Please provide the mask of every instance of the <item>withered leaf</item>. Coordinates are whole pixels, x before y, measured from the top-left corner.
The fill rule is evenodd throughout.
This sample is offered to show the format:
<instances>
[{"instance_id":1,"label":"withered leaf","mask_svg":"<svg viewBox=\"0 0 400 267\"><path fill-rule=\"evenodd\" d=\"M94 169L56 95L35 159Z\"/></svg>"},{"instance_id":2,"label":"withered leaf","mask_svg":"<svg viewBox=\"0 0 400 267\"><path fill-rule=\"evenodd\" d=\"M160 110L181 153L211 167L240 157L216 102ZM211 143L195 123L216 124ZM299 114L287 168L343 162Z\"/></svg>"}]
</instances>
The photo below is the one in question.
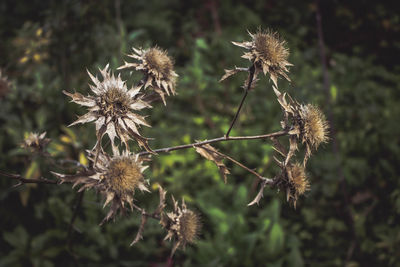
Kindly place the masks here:
<instances>
[{"instance_id":1,"label":"withered leaf","mask_svg":"<svg viewBox=\"0 0 400 267\"><path fill-rule=\"evenodd\" d=\"M223 157L220 154L215 148L208 144L204 145L195 147L196 151L205 158L212 161L216 164L219 169L220 174L223 178L225 183L227 183L227 175L231 173L229 172L228 168L224 165L223 161Z\"/></svg>"}]
</instances>

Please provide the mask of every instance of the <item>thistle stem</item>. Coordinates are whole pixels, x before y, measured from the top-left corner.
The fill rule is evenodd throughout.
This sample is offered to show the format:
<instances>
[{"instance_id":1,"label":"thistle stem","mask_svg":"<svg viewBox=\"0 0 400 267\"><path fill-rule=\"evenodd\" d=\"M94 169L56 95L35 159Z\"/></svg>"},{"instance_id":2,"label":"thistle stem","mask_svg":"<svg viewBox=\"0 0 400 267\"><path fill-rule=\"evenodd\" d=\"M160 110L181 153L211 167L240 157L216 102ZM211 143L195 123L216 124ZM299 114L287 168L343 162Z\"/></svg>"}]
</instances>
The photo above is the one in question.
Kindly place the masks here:
<instances>
[{"instance_id":1,"label":"thistle stem","mask_svg":"<svg viewBox=\"0 0 400 267\"><path fill-rule=\"evenodd\" d=\"M245 92L239 105L235 115L226 134L224 135L228 138L231 131L239 115L245 100L251 87L252 83L254 79L255 68L254 63L249 69L249 78L247 86L245 90Z\"/></svg>"},{"instance_id":2,"label":"thistle stem","mask_svg":"<svg viewBox=\"0 0 400 267\"><path fill-rule=\"evenodd\" d=\"M1 171L0 170L0 175L11 178L12 179L20 181L14 187L20 186L20 185L29 183L44 184L58 184L58 181L54 180L47 179L42 177L38 179L29 179L22 176L18 174L12 174Z\"/></svg>"},{"instance_id":3,"label":"thistle stem","mask_svg":"<svg viewBox=\"0 0 400 267\"><path fill-rule=\"evenodd\" d=\"M210 144L219 142L241 140L248 140L263 139L282 136L287 134L287 131L281 130L283 131L280 131L263 135L249 136L243 136L233 137L225 136L213 139L197 142L189 144L163 148L153 150L153 152L158 153L169 153L170 151L186 149L204 145L206 144ZM137 154L139 156L144 156L152 153L147 151L143 151Z\"/></svg>"},{"instance_id":4,"label":"thistle stem","mask_svg":"<svg viewBox=\"0 0 400 267\"><path fill-rule=\"evenodd\" d=\"M263 177L262 175L251 169L247 167L241 163L229 156L220 152L215 150L216 151L211 151L209 152L215 153L224 158L232 162L242 168L256 176L261 180L264 181L266 181L267 184L271 184L273 183L273 179ZM205 148L203 148L207 150L209 149Z\"/></svg>"}]
</instances>

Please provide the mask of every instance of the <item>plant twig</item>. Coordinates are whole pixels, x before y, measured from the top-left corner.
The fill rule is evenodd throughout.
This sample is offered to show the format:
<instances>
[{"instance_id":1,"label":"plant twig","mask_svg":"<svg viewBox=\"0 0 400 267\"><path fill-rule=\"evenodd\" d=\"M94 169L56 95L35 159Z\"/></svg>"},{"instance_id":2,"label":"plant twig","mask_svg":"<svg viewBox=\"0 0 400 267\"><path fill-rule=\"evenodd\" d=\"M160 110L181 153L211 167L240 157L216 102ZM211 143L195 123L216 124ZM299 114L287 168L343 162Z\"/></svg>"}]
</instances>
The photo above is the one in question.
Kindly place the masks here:
<instances>
[{"instance_id":1,"label":"plant twig","mask_svg":"<svg viewBox=\"0 0 400 267\"><path fill-rule=\"evenodd\" d=\"M11 178L12 179L16 180L19 182L13 187L17 187L23 184L33 183L38 184L58 184L58 181L47 179L42 177L37 179L29 179L22 176L18 174L12 174L1 171L0 170L0 175Z\"/></svg>"},{"instance_id":2,"label":"plant twig","mask_svg":"<svg viewBox=\"0 0 400 267\"><path fill-rule=\"evenodd\" d=\"M204 147L202 148L206 150L207 150L211 153L215 153L224 158L229 160L240 167L251 173L256 176L261 180L265 181L266 180L268 184L272 184L273 182L273 180L268 178L263 177L262 175L244 165L231 157L216 150L214 151L212 151Z\"/></svg>"},{"instance_id":3,"label":"plant twig","mask_svg":"<svg viewBox=\"0 0 400 267\"><path fill-rule=\"evenodd\" d=\"M193 143L189 144L163 148L153 150L153 152L158 153L169 153L170 151L186 149L204 145L206 144L210 144L220 142L228 141L247 140L263 139L275 137L283 136L287 134L287 131L282 130L277 132L262 135L250 136L243 136L233 137L225 136L208 140ZM143 156L151 154L151 153L147 151L143 151L137 154L139 156Z\"/></svg>"},{"instance_id":4,"label":"plant twig","mask_svg":"<svg viewBox=\"0 0 400 267\"><path fill-rule=\"evenodd\" d=\"M249 76L247 86L245 90L245 92L239 105L235 115L226 134L225 135L227 139L238 117L245 100L251 87L252 83L254 79L255 67L253 64L249 69Z\"/></svg>"}]
</instances>

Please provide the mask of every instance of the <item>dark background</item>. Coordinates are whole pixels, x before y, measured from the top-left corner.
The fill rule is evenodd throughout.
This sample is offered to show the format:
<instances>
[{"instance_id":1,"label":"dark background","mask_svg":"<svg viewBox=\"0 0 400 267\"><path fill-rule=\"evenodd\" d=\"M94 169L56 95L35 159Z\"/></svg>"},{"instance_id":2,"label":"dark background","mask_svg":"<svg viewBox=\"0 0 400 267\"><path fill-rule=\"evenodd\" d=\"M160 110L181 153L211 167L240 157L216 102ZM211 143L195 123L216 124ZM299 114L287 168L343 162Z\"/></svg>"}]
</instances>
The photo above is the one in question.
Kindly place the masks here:
<instances>
[{"instance_id":1,"label":"dark background","mask_svg":"<svg viewBox=\"0 0 400 267\"><path fill-rule=\"evenodd\" d=\"M257 193L256 179L242 169L227 163L232 173L225 186L214 164L203 159L191 149L156 157L146 173L152 184L159 183L178 198L184 197L189 207L201 214L203 230L196 244L176 253L173 262L178 265L237 266L399 266L400 254L399 120L400 116L399 94L400 8L395 1L294 1L287 0L233 1L155 1L99 0L77 1L63 0L53 1L37 0L27 1L1 0L0 5L0 67L12 85L0 93L0 170L21 174L28 178L46 177L53 179L49 171L54 169L48 162L21 149L19 145L27 132L46 132L53 141L48 150L57 159L75 159L85 163L84 150L93 147L95 137L93 125L65 127L86 110L70 102L61 90L87 92L89 79L86 69L94 73L109 62L113 69L121 65L132 46L145 48L156 44L168 50L175 59L179 80L176 97L168 97L166 107L159 103L145 113L153 128L142 129L142 135L155 138L150 144L153 148L189 143L194 140L219 137L227 130L242 94L241 84L246 77L243 73L223 83L217 83L226 68L249 65L240 56L243 51L229 42L248 40L247 30L255 32L258 26L276 30L288 43L291 53L289 61L295 65L290 70L291 84L279 80L280 87L302 102L318 104L329 117L333 126L330 143L320 148L307 164L312 189L298 201L297 210L285 202L284 193L267 189L259 206L246 207ZM74 226L73 235L68 235L68 228L77 198L76 189L72 190L70 185L28 185L12 188L14 181L2 176L0 182L0 266L154 266L167 263L172 244L162 240L166 234L155 221L149 221L142 241L133 247L129 247L139 225L139 214L133 213L100 227L99 223L106 213L102 208L101 198L91 191L86 192ZM278 130L281 113L272 91L268 78L263 77L247 99L242 114L231 135L256 135ZM217 148L270 178L277 170L272 161L273 151L270 142L258 140L217 144ZM316 14L321 16L326 62L329 79L324 81ZM152 194L136 194L136 202L152 211L157 204L156 186L152 186Z\"/></svg>"}]
</instances>

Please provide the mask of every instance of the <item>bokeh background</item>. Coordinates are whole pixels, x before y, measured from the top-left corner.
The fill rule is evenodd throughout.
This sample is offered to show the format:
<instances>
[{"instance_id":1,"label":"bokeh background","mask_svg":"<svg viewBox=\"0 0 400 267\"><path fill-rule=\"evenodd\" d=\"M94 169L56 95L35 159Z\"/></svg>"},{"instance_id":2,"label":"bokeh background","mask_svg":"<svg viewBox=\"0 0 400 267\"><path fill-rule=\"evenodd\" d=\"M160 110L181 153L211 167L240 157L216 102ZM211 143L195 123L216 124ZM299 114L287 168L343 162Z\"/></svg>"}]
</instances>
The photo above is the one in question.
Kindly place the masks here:
<instances>
[{"instance_id":1,"label":"bokeh background","mask_svg":"<svg viewBox=\"0 0 400 267\"><path fill-rule=\"evenodd\" d=\"M100 227L99 223L106 213L102 208L101 198L91 191L86 192L70 237L67 230L78 198L75 190L69 185L27 185L13 188L15 181L5 177L0 178L0 266L161 266L172 263L183 266L400 266L400 170L399 33L400 8L395 1L309 1L272 0L246 1L211 0L200 1L120 0L109 1L101 0L35 0L27 1L1 0L0 5L0 68L12 85L2 87L0 94L0 170L35 178L42 176L53 179L49 171L56 169L48 161L24 151L19 145L27 132L46 132L52 141L48 151L57 159L74 159L86 163L84 150L93 147L95 137L93 125L65 127L86 110L70 102L60 91L65 90L87 93L89 78L85 69L93 72L109 63L113 69L121 65L132 47L147 47L157 45L168 50L175 59L179 79L177 96L168 98L166 107L159 103L146 113L153 128L142 129L142 135L155 138L150 147L157 148L222 136L228 127L242 94L241 84L247 75L241 74L223 83L217 83L226 68L249 65L240 57L243 51L229 42L248 40L247 30L254 32L258 26L275 29L288 43L291 53L289 61L295 65L290 70L291 84L279 80L280 87L302 102L319 104L333 125L331 142L320 148L307 164L312 188L294 209L285 201L284 194L267 189L259 206L246 207L257 193L257 181L253 176L227 162L232 174L225 185L215 165L191 150L180 151L155 157L147 174L153 186L151 194L136 194L137 203L151 210L157 206L158 197L156 183L163 185L168 192L179 198L183 197L189 206L201 214L203 230L196 245L177 252L172 262L167 260L172 244L163 240L165 233L156 221L149 221L142 242L129 248L140 222L138 213L132 213ZM243 111L231 135L255 135L279 130L281 113L271 88L271 82L264 76L246 101ZM273 150L269 141L252 141L221 143L215 147L271 178L277 170L272 161ZM321 18L319 35L317 16Z\"/></svg>"}]
</instances>

